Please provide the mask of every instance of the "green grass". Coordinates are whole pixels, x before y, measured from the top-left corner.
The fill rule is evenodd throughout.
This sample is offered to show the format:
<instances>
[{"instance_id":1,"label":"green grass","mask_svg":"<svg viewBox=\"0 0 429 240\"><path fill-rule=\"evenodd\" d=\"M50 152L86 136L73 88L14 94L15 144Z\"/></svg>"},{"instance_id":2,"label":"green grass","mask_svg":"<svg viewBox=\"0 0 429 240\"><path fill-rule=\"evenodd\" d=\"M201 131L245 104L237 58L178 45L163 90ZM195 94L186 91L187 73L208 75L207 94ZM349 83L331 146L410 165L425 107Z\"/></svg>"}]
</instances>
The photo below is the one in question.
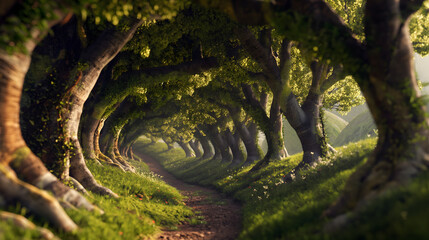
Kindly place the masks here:
<instances>
[{"instance_id":1,"label":"green grass","mask_svg":"<svg viewBox=\"0 0 429 240\"><path fill-rule=\"evenodd\" d=\"M348 124L333 142L333 146L340 146L345 145L351 142L356 142L367 138L377 136L375 131L376 127L371 115L369 111L365 111L360 114Z\"/></svg>"},{"instance_id":2,"label":"green grass","mask_svg":"<svg viewBox=\"0 0 429 240\"><path fill-rule=\"evenodd\" d=\"M249 168L228 169L226 165L221 165L217 162L204 161L194 158L185 158L181 150L165 151L165 147L160 143L148 145L144 142L139 142L134 149L139 149L159 160L169 171L186 181L214 187L243 202L243 229L238 239L426 239L429 235L428 221L429 209L426 202L429 198L429 174L419 177L410 186L392 191L379 198L354 217L350 225L334 234L327 235L322 229L329 220L321 217L324 210L336 200L343 188L346 180L355 169L362 164L375 146L376 139L367 139L362 141L338 148L338 153L325 159L318 166L295 177L295 181L291 183L284 183L281 178L300 161L301 155L295 155L283 160L270 163L267 167L256 173L248 174Z\"/></svg>"},{"instance_id":3,"label":"green grass","mask_svg":"<svg viewBox=\"0 0 429 240\"><path fill-rule=\"evenodd\" d=\"M119 200L93 194L91 194L86 198L105 211L103 215L82 210L67 210L68 214L80 228L78 232L74 233L65 233L56 231L51 228L55 235L63 239L145 239L152 238L158 234L161 228L169 228L174 229L177 224L188 219L194 215L190 208L184 205L183 201L183 196L174 188L168 185L157 176L148 171L147 165L141 162L135 161L130 161L137 169L138 174L130 173L125 173L116 168L108 166L101 167L92 162L88 162L88 166L98 181L115 192L120 195ZM24 231L16 227L11 223L2 222L0 225L0 239L39 239L36 232L28 231ZM26 210L18 206L7 209L13 212L27 215ZM30 216L38 226L48 226L43 220Z\"/></svg>"}]
</instances>

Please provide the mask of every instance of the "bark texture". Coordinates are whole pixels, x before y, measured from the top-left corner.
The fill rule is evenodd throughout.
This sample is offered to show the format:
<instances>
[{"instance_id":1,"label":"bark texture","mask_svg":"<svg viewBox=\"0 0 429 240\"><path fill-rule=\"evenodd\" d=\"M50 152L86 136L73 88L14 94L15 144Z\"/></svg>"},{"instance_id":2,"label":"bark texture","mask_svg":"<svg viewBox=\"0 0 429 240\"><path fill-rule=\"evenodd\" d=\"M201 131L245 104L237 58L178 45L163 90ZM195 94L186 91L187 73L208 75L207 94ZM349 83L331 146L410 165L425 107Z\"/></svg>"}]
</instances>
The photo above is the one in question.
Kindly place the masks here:
<instances>
[{"instance_id":1,"label":"bark texture","mask_svg":"<svg viewBox=\"0 0 429 240\"><path fill-rule=\"evenodd\" d=\"M338 216L333 223L341 225L342 214L351 209L363 207L367 201L393 187L405 184L409 182L420 173L427 170L429 166L429 142L428 121L423 104L419 98L420 94L414 74L413 55L408 26L410 13L405 11L409 6L413 9L421 3L405 3L404 7L397 1L368 1L365 11L365 33L368 39L367 50L370 68L369 73L369 79L361 80L360 85L366 98L369 107L379 131L379 136L376 148L366 163L355 172L346 183L345 190L336 203L324 213L331 217Z\"/></svg>"},{"instance_id":2,"label":"bark texture","mask_svg":"<svg viewBox=\"0 0 429 240\"><path fill-rule=\"evenodd\" d=\"M41 33L33 29L32 34L33 38L24 43L27 54L16 52L12 54L8 54L4 49L0 49L0 191L3 199L7 202L15 204L19 201L30 210L41 216L46 218L57 227L65 231L72 231L78 228L70 218L69 218L55 198L45 192L33 186L38 186L52 190L55 196L62 199L66 203L70 205L74 204L85 207L88 209L95 209L82 196L75 191L70 189L63 184L48 171L39 158L36 157L27 146L22 136L20 124L20 103L25 76L28 70L31 59L31 54ZM9 168L9 163L21 179L25 180L33 185L30 185L19 180L13 171ZM50 25L56 24L52 21Z\"/></svg>"}]
</instances>

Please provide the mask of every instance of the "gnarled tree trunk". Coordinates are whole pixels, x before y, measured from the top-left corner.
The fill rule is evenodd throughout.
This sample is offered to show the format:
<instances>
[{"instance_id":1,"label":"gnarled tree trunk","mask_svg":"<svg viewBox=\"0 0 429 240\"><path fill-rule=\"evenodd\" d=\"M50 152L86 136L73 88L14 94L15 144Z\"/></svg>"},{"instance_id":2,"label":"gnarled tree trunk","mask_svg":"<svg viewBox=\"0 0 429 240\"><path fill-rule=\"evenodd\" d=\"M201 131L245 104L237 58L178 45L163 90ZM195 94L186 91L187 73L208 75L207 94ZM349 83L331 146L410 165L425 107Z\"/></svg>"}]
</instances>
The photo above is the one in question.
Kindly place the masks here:
<instances>
[{"instance_id":1,"label":"gnarled tree trunk","mask_svg":"<svg viewBox=\"0 0 429 240\"><path fill-rule=\"evenodd\" d=\"M101 71L114 57L132 37L134 33L141 24L142 20L132 20L130 27L127 31L123 31L115 29L104 32L94 44L89 47L81 57L80 62L89 64L88 68L82 71L80 81L77 79L76 87L73 87L65 97L70 103L67 110L62 112L62 119L69 119L65 124L64 129L69 138L72 145L70 164L70 174L75 178L86 188L97 193L110 195L116 197L118 196L110 190L98 184L86 166L78 138L78 132L80 119L84 104L96 82Z\"/></svg>"},{"instance_id":2,"label":"gnarled tree trunk","mask_svg":"<svg viewBox=\"0 0 429 240\"><path fill-rule=\"evenodd\" d=\"M193 150L195 154L196 159L197 158L200 158L202 155L202 153L200 149L200 144L198 140L194 139L190 141L189 144Z\"/></svg>"},{"instance_id":3,"label":"gnarled tree trunk","mask_svg":"<svg viewBox=\"0 0 429 240\"><path fill-rule=\"evenodd\" d=\"M390 188L408 183L412 179L420 173L427 170L429 166L429 125L424 105L421 100L414 72L413 57L413 51L409 36L409 16L413 11L406 12L412 8L406 8L415 3L409 3L403 6L397 1L388 1L384 2L368 1L366 5L365 16L365 31L367 42L367 51L369 62L369 79L362 79L358 80L378 129L378 140L377 145L367 162L354 173L347 182L344 191L336 203L325 212L328 217L340 216L349 210L363 206L368 200Z\"/></svg>"},{"instance_id":4,"label":"gnarled tree trunk","mask_svg":"<svg viewBox=\"0 0 429 240\"><path fill-rule=\"evenodd\" d=\"M44 191L38 190L35 186L52 191L55 197L61 200L66 204L72 204L79 207L85 207L88 209L95 209L80 194L64 185L54 176L48 171L39 158L35 156L27 146L22 136L20 125L20 103L24 80L30 64L31 56L37 41L41 34L38 30L32 29L32 38L24 43L27 54L16 52L9 55L4 49L0 49L0 191L2 196L5 200L13 203L20 202L31 211L48 218L50 222L65 231L72 231L78 228L63 210L57 201ZM20 178L34 186L25 183L17 179L13 171L8 167L9 163Z\"/></svg>"}]
</instances>

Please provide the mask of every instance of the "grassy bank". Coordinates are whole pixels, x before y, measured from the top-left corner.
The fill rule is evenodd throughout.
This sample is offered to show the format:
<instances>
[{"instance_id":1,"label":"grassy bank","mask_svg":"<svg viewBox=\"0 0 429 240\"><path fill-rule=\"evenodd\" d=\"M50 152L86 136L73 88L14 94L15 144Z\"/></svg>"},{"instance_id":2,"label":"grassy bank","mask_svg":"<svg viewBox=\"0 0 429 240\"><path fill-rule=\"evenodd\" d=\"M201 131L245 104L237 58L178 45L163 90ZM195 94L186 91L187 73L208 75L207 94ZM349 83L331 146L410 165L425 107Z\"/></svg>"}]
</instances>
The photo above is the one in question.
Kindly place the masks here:
<instances>
[{"instance_id":1,"label":"grassy bank","mask_svg":"<svg viewBox=\"0 0 429 240\"><path fill-rule=\"evenodd\" d=\"M186 158L181 149L166 150L165 144L159 143L149 145L143 141L139 142L135 147L159 160L166 169L180 178L188 182L204 185L213 186L239 200L243 203L243 214L244 218L243 229L239 239L427 239L429 232L428 224L429 208L426 203L429 198L429 175L422 176L417 179L409 186L388 193L374 202L358 215L352 218L351 224L333 234L325 234L323 228L329 219L321 217L324 210L338 197L344 186L346 180L355 169L364 162L375 145L375 139L369 139L338 148L338 153L324 160L321 164L299 176L295 176L295 182L285 184L281 179L284 175L297 164L302 155L295 155L281 161L274 162L257 173L250 174L246 173L250 168L229 169L227 165L222 165L218 162L193 158Z\"/></svg>"},{"instance_id":2,"label":"grassy bank","mask_svg":"<svg viewBox=\"0 0 429 240\"><path fill-rule=\"evenodd\" d=\"M102 215L82 210L68 210L67 212L80 228L76 233L66 233L60 232L50 229L57 236L62 239L149 239L154 238L161 228L173 228L182 221L194 214L188 207L184 206L183 197L176 189L166 184L157 176L150 172L145 164L137 161L132 161L132 164L136 166L138 174L125 173L116 168L108 166L101 167L91 162L88 163L88 166L98 181L115 192L120 195L120 199L114 199L96 195L91 193L87 198L106 212ZM39 239L38 233L31 231L25 231L15 226L9 222L0 222L0 239ZM40 226L50 227L42 220L28 214L26 210L20 206L16 206L7 210L27 216Z\"/></svg>"}]
</instances>

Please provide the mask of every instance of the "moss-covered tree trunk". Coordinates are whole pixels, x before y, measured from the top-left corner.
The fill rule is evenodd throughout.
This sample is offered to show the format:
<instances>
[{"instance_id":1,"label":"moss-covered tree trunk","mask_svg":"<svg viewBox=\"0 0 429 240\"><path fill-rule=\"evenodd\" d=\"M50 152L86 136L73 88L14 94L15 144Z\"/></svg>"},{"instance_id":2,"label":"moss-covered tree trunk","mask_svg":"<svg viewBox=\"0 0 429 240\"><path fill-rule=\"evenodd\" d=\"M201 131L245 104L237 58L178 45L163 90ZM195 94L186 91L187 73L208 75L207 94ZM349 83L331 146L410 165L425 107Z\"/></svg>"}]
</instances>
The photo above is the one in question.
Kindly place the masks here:
<instances>
[{"instance_id":1,"label":"moss-covered tree trunk","mask_svg":"<svg viewBox=\"0 0 429 240\"><path fill-rule=\"evenodd\" d=\"M134 33L141 24L142 20L132 20L128 31L123 31L115 29L106 31L98 38L96 42L87 48L79 61L84 64L88 64L82 71L78 72L78 77L75 84L63 98L64 100L69 102L65 109L62 109L61 119L68 119L64 123L64 128L66 139L69 138L72 147L70 155L70 174L80 182L85 187L92 191L102 194L117 196L113 192L97 183L88 169L87 169L78 138L78 132L80 120L84 104L96 82L101 71L114 57L132 37Z\"/></svg>"},{"instance_id":2,"label":"moss-covered tree trunk","mask_svg":"<svg viewBox=\"0 0 429 240\"><path fill-rule=\"evenodd\" d=\"M42 115L42 120L47 117L47 130L41 133L51 149L42 149L42 159L59 171L61 171L60 177L66 180L69 174L75 178L86 188L96 193L109 195L117 197L115 193L97 183L89 170L86 166L78 136L79 125L84 104L96 83L101 71L116 55L133 35L137 28L143 22L139 20L130 20L128 29L123 31L113 27L104 31L86 47L80 32L82 28L76 19L63 28L56 29L56 35L48 39L44 44L48 49L53 48L57 44L64 47L58 50L58 61L51 72L44 81L41 88L46 88L48 93L55 96L48 97L41 95L45 98L44 103L52 106L35 115ZM72 39L72 44L63 43L62 38L67 39L71 33ZM39 54L43 55L48 50L40 49ZM51 161L57 157L61 157L61 161ZM36 98L33 105L39 105ZM56 87L50 84L57 84L61 87ZM54 88L49 91L49 87Z\"/></svg>"},{"instance_id":3,"label":"moss-covered tree trunk","mask_svg":"<svg viewBox=\"0 0 429 240\"><path fill-rule=\"evenodd\" d=\"M258 124L261 129L264 133L266 138L268 147L267 152L263 159L258 162L252 169L251 171L256 171L265 166L273 159L280 159L287 155L284 145L282 134L282 126L281 119L282 115L280 111L280 107L275 97L273 100L270 110L270 116L268 117L265 110L266 106L266 98L265 94L260 94L263 96L259 102L255 96L251 86L247 85L243 85L242 88L244 94L248 105L244 106L246 110L255 120ZM253 129L255 135L258 129Z\"/></svg>"},{"instance_id":4,"label":"moss-covered tree trunk","mask_svg":"<svg viewBox=\"0 0 429 240\"><path fill-rule=\"evenodd\" d=\"M283 134L283 127L282 116L283 116L280 110L280 106L277 99L275 98L274 97L270 110L270 126L269 131L271 132L270 135L272 143L272 149L273 153L272 158L276 160L280 160L281 159L289 156L289 155L284 145Z\"/></svg>"},{"instance_id":5,"label":"moss-covered tree trunk","mask_svg":"<svg viewBox=\"0 0 429 240\"><path fill-rule=\"evenodd\" d=\"M327 154L328 146L323 131L320 115L320 109L322 106L323 92L329 87L325 84L330 84L334 82L327 78L328 65L314 61L311 63L312 77L312 83L308 94L301 107L300 107L294 94L292 92L286 99L282 99L283 107L287 119L297 134L302 144L303 152L303 160L287 175L286 180L291 180L291 175L299 172L299 171L315 164L323 157Z\"/></svg>"},{"instance_id":6,"label":"moss-covered tree trunk","mask_svg":"<svg viewBox=\"0 0 429 240\"><path fill-rule=\"evenodd\" d=\"M112 111L118 107L121 102L125 99L126 95L125 93L124 96L118 99L114 100L118 102L116 104L112 104L112 100L110 99L103 98L104 96L96 96L92 105L88 111L86 117L85 121L82 125L82 140L83 150L87 158L92 159L96 159L100 153L99 150L99 142L99 136L100 132L104 125L100 122L105 120L103 119L108 117L108 113ZM105 83L109 85L109 82ZM98 94L102 95L102 93Z\"/></svg>"},{"instance_id":7,"label":"moss-covered tree trunk","mask_svg":"<svg viewBox=\"0 0 429 240\"><path fill-rule=\"evenodd\" d=\"M59 181L56 177L51 174L41 161L28 147L22 136L20 121L20 104L24 81L25 76L29 68L31 60L31 55L36 45L37 41L43 34L35 28L30 30L33 36L23 43L26 53L16 52L10 54L4 49L0 49L0 193L6 203L10 203L15 205L19 202L33 212L48 219L55 226L67 232L76 230L77 226L67 215L61 207L57 200L47 193L38 189L34 186L51 191L56 198L61 200L66 205L72 205L89 209L95 209L82 196ZM24 182L18 179L15 172ZM56 21L48 23L52 26Z\"/></svg>"},{"instance_id":8,"label":"moss-covered tree trunk","mask_svg":"<svg viewBox=\"0 0 429 240\"><path fill-rule=\"evenodd\" d=\"M420 173L427 170L429 166L429 127L428 120L415 77L413 59L413 51L409 36L409 15L420 5L413 6L414 3L404 3L396 1L368 1L365 10L365 31L367 42L367 51L369 63L369 78L358 80L378 129L378 140L376 148L365 164L356 171L349 179L339 200L325 213L329 216L338 216L353 208L364 206L368 200L390 188L408 183L412 179Z\"/></svg>"}]
</instances>

